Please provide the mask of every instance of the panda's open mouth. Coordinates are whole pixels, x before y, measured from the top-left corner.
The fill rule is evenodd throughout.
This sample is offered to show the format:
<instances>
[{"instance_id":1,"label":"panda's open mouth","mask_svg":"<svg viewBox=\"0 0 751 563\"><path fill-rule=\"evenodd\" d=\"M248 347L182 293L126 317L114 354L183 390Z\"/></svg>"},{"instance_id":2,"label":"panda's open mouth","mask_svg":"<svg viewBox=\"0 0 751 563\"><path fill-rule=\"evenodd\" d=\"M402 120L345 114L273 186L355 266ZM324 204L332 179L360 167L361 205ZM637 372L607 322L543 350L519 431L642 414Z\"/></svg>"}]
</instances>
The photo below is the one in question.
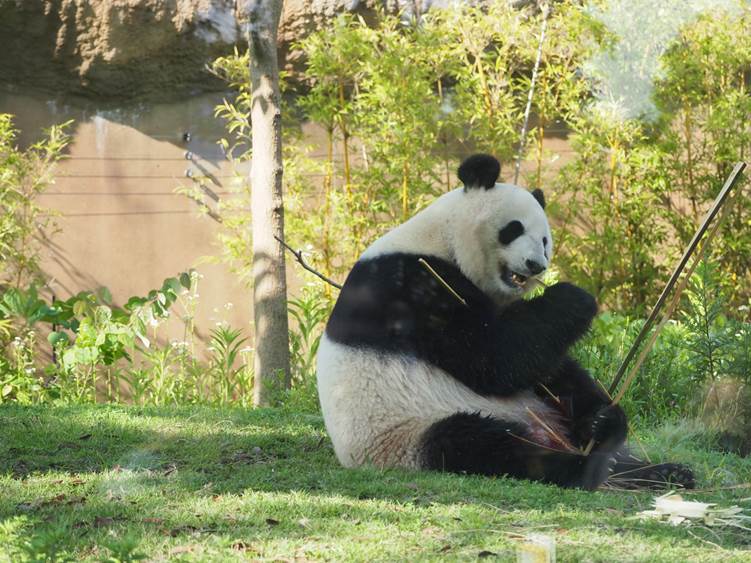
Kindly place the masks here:
<instances>
[{"instance_id":1,"label":"panda's open mouth","mask_svg":"<svg viewBox=\"0 0 751 563\"><path fill-rule=\"evenodd\" d=\"M501 277L502 281L512 288L516 289L523 288L529 278L528 277L518 273L510 270L505 264L501 266Z\"/></svg>"}]
</instances>

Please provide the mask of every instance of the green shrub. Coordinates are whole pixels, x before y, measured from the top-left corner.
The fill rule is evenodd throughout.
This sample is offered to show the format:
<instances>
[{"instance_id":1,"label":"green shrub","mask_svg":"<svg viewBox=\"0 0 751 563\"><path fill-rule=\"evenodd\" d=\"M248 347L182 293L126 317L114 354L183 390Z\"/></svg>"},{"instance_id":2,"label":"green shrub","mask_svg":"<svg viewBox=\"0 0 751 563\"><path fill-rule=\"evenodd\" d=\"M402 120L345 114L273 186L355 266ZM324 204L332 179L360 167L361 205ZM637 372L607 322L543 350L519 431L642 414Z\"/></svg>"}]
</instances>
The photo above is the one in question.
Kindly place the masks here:
<instances>
[{"instance_id":1,"label":"green shrub","mask_svg":"<svg viewBox=\"0 0 751 563\"><path fill-rule=\"evenodd\" d=\"M730 14L718 8L683 26L660 60L652 97L657 107L647 115L636 115L616 99L609 103L585 104L578 113L568 115L574 154L572 161L561 169L551 207L557 228L558 260L565 275L590 290L609 308L631 315L642 315L656 299L669 268L696 229L734 164L747 158L751 145L751 133L747 125L751 117L751 98L748 94L748 70L751 66L751 36L747 32L751 19L751 6L744 4ZM738 198L710 255L722 274L720 278L732 306L747 305L751 291L751 231L747 228L751 219L751 198ZM599 40L605 54L612 52L614 38L607 33ZM653 53L630 53L643 59L644 65L653 65ZM621 47L629 50L628 38L622 38ZM744 180L735 189L742 190L749 185ZM610 92L616 97L630 92Z\"/></svg>"},{"instance_id":2,"label":"green shrub","mask_svg":"<svg viewBox=\"0 0 751 563\"><path fill-rule=\"evenodd\" d=\"M0 297L0 317L8 321L18 334L9 345L10 357L6 359L8 370L0 373L0 401L35 402L44 399L44 395L67 400L97 402L97 381L102 367L110 368L123 359L131 362L133 353L140 347L150 347L149 328L168 316L170 308L193 283L193 277L185 272L178 277L166 279L159 290L152 290L147 297L131 297L123 308L112 305L112 297L106 287L93 292L81 292L69 299L48 304L39 297L35 285L26 290L9 288ZM40 323L50 327L48 339L55 352L53 363L46 368L47 377L42 379L35 372L39 363L34 346ZM28 390L34 390L38 395L29 395Z\"/></svg>"},{"instance_id":3,"label":"green shrub","mask_svg":"<svg viewBox=\"0 0 751 563\"><path fill-rule=\"evenodd\" d=\"M292 387L283 401L287 408L303 412L319 412L319 403L316 380L316 356L325 325L331 312L331 301L321 290L319 285L305 287L300 297L289 300L289 312L294 321L290 330L291 368L293 375L293 382Z\"/></svg>"},{"instance_id":4,"label":"green shrub","mask_svg":"<svg viewBox=\"0 0 751 563\"><path fill-rule=\"evenodd\" d=\"M0 113L0 286L24 287L31 283L43 282L39 265L41 240L52 235L56 228L53 214L39 205L37 199L54 181L52 175L53 167L62 157L69 138L65 131L69 123L48 128L43 139L23 151L16 146L17 131L13 127L12 115Z\"/></svg>"},{"instance_id":5,"label":"green shrub","mask_svg":"<svg viewBox=\"0 0 751 563\"><path fill-rule=\"evenodd\" d=\"M681 323L673 322L667 324L625 396L622 403L630 417L654 423L659 420L670 420L686 416L696 399L695 392L694 372L690 360L690 354L684 345L687 331ZM644 320L636 320L614 313L603 313L596 319L590 332L574 351L575 357L608 389L619 366L643 324Z\"/></svg>"},{"instance_id":6,"label":"green shrub","mask_svg":"<svg viewBox=\"0 0 751 563\"><path fill-rule=\"evenodd\" d=\"M700 263L693 275L684 294L685 308L679 320L670 321L663 330L624 397L623 404L628 413L638 420L653 424L658 421L675 420L685 417L703 417L708 404L713 405L712 425L728 429L734 413L751 413L751 405L742 386L751 383L751 357L748 349L751 338L751 323L724 315L729 297L724 291L717 277L717 267L709 263ZM608 388L619 366L643 325L644 320L635 320L617 313L605 312L596 318L589 334L575 349L574 355ZM737 401L733 403L724 398L726 388L737 389ZM716 416L724 410L727 416ZM724 403L718 409L718 401Z\"/></svg>"}]
</instances>

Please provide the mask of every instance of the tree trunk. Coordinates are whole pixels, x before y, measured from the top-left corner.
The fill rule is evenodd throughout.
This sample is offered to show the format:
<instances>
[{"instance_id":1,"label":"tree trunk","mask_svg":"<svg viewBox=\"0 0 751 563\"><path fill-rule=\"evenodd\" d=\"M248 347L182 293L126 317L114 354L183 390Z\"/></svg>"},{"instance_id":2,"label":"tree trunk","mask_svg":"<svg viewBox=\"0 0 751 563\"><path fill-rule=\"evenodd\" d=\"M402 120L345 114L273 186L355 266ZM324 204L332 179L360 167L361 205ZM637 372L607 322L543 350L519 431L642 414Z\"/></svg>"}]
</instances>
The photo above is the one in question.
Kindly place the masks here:
<instances>
[{"instance_id":1,"label":"tree trunk","mask_svg":"<svg viewBox=\"0 0 751 563\"><path fill-rule=\"evenodd\" d=\"M274 237L284 238L284 214L282 188L283 165L282 161L281 116L277 51L277 32L281 11L282 0L243 0L241 7L248 22L248 39L250 58L250 76L252 92L252 163L250 175L253 253L252 274L254 283L253 298L255 328L254 393L254 405L266 405L275 391L290 385L288 322L286 296L286 278L284 249Z\"/></svg>"}]
</instances>

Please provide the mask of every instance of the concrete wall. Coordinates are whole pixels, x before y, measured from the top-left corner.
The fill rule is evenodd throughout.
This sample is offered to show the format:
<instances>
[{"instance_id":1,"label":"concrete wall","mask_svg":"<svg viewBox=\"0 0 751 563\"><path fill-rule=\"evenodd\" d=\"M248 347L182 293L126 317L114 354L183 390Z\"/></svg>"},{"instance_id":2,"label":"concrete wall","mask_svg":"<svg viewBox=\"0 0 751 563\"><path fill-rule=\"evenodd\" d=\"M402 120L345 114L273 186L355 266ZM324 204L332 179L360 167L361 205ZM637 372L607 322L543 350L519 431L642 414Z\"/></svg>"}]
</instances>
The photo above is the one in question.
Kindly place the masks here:
<instances>
[{"instance_id":1,"label":"concrete wall","mask_svg":"<svg viewBox=\"0 0 751 563\"><path fill-rule=\"evenodd\" d=\"M104 109L74 100L48 99L0 93L0 111L14 114L22 145L34 142L43 127L73 119L68 157L57 169L56 182L40 200L39 204L61 212L58 221L61 230L45 250L44 269L57 296L63 298L82 290L105 286L111 289L115 302L122 303L133 295L144 295L151 289L160 287L163 279L195 266L204 277L199 285L200 301L196 323L200 336L204 337L217 320L226 320L250 334L250 293L224 265L202 263L202 257L217 254L215 236L218 225L210 217L200 216L198 205L184 195L174 193L175 188L192 184L185 174L189 168L198 176L204 171L214 180L208 184L219 196L227 196L227 184L232 181L233 170L215 142L224 134L222 122L213 116L213 108L222 98L221 94L202 95L179 102L162 105L112 107ZM182 337L181 325L176 322L167 335L176 338ZM187 150L194 154L194 162L184 159ZM182 136L190 132L190 141L186 142Z\"/></svg>"}]
</instances>

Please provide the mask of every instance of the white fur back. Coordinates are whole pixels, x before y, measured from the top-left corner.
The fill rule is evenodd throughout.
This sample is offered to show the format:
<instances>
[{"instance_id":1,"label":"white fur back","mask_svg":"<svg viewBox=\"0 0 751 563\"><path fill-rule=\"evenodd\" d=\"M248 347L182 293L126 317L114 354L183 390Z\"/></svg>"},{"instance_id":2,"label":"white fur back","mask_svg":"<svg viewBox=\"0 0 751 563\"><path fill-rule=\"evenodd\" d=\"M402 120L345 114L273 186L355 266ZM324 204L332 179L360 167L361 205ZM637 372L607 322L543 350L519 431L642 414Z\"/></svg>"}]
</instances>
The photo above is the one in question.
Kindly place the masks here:
<instances>
[{"instance_id":1,"label":"white fur back","mask_svg":"<svg viewBox=\"0 0 751 563\"><path fill-rule=\"evenodd\" d=\"M429 206L415 215L407 221L383 235L367 248L360 258L362 260L393 253L419 253L431 254L448 260L452 259L453 252L451 247L450 226L452 210L462 203L463 190L457 189L443 195L437 199Z\"/></svg>"}]
</instances>

